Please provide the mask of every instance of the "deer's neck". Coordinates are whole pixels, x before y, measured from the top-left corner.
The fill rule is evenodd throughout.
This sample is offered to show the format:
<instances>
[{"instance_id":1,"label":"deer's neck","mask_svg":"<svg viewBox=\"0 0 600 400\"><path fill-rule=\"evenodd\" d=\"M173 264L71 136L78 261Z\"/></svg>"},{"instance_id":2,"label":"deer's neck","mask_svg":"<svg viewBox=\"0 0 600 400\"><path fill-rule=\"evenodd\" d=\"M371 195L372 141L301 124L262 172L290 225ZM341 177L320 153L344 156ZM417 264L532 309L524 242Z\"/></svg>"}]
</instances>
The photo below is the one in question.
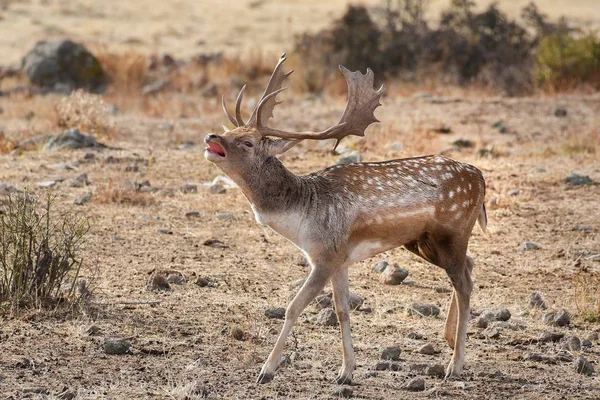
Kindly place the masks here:
<instances>
[{"instance_id":1,"label":"deer's neck","mask_svg":"<svg viewBox=\"0 0 600 400\"><path fill-rule=\"evenodd\" d=\"M229 175L241 189L252 205L254 209L260 212L274 213L290 211L296 209L302 205L304 199L303 192L303 182L301 178L290 171L275 157L268 157L239 174Z\"/></svg>"}]
</instances>

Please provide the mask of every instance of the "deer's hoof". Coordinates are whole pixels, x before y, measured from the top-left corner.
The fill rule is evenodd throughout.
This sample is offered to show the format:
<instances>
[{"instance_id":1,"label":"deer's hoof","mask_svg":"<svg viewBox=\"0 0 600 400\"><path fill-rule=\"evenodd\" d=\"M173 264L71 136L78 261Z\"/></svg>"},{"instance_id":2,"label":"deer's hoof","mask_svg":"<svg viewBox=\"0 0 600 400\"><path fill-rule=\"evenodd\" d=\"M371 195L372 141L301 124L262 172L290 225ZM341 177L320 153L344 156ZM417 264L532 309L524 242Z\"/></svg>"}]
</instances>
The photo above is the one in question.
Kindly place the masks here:
<instances>
[{"instance_id":1,"label":"deer's hoof","mask_svg":"<svg viewBox=\"0 0 600 400\"><path fill-rule=\"evenodd\" d=\"M256 382L260 384L264 384L269 382L273 380L274 376L274 374L265 373L261 372L258 377Z\"/></svg>"},{"instance_id":2,"label":"deer's hoof","mask_svg":"<svg viewBox=\"0 0 600 400\"><path fill-rule=\"evenodd\" d=\"M342 385L350 385L352 382L352 377L350 376L344 376L340 375L335 379L335 383Z\"/></svg>"}]
</instances>

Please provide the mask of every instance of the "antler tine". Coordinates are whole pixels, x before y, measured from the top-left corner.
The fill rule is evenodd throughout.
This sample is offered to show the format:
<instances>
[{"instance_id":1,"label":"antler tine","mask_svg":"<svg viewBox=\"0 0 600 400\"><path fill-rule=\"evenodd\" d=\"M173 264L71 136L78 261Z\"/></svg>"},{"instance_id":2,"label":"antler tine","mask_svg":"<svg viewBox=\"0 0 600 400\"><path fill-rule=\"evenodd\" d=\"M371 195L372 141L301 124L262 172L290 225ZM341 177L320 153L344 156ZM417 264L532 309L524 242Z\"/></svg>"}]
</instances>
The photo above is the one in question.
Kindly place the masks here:
<instances>
[{"instance_id":1,"label":"antler tine","mask_svg":"<svg viewBox=\"0 0 600 400\"><path fill-rule=\"evenodd\" d=\"M261 99L257 106L255 110L257 125L258 130L262 129L263 127L260 123L261 119L264 106L270 99L275 97L276 96L281 92L287 90L287 87L285 87L274 91L274 92L268 94ZM280 102L276 102L273 104L280 104Z\"/></svg>"},{"instance_id":2,"label":"antler tine","mask_svg":"<svg viewBox=\"0 0 600 400\"><path fill-rule=\"evenodd\" d=\"M246 89L246 85L244 85L241 89L236 100L236 107L235 112L236 114L237 126L243 126L246 124L245 123L242 118L241 113L241 104L243 96L244 93Z\"/></svg>"},{"instance_id":3,"label":"antler tine","mask_svg":"<svg viewBox=\"0 0 600 400\"><path fill-rule=\"evenodd\" d=\"M237 127L238 125L239 127L238 123L234 117L230 112L228 109L225 98L225 96L222 96L222 106L225 113L228 118L233 125Z\"/></svg>"},{"instance_id":4,"label":"antler tine","mask_svg":"<svg viewBox=\"0 0 600 400\"><path fill-rule=\"evenodd\" d=\"M258 127L266 126L268 121L273 115L273 110L276 105L281 103L275 100L270 94L281 89L281 86L285 79L294 71L292 70L286 73L281 72L283 64L286 59L286 53L283 53L280 57L277 64L274 69L266 88L260 99L247 124L249 126ZM259 117L259 108L261 112Z\"/></svg>"},{"instance_id":5,"label":"antler tine","mask_svg":"<svg viewBox=\"0 0 600 400\"><path fill-rule=\"evenodd\" d=\"M364 136L364 132L371 123L379 122L374 115L374 110L381 105L380 99L385 89L385 85L383 85L377 90L373 90L374 74L369 68L364 76L360 71L351 72L346 68L340 65L340 69L347 82L348 90L348 99L346 108L338 124L320 132L289 132L262 126L256 128L265 136L272 136L291 139L312 139L316 140L337 139L333 151L342 139L349 135ZM270 98L276 95L279 91L277 91L266 97Z\"/></svg>"}]
</instances>

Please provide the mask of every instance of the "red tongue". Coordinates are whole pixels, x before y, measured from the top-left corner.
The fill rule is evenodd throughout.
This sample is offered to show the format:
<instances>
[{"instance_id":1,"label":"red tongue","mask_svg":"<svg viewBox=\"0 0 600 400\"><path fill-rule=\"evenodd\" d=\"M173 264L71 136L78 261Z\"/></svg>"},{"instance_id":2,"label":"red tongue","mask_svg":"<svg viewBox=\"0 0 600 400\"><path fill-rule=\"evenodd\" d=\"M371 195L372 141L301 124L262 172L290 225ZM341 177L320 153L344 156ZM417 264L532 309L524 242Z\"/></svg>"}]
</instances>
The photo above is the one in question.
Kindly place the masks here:
<instances>
[{"instance_id":1,"label":"red tongue","mask_svg":"<svg viewBox=\"0 0 600 400\"><path fill-rule=\"evenodd\" d=\"M225 154L225 152L223 148L218 144L217 143L209 142L207 145L210 151L214 152L220 155L220 156L224 156Z\"/></svg>"}]
</instances>

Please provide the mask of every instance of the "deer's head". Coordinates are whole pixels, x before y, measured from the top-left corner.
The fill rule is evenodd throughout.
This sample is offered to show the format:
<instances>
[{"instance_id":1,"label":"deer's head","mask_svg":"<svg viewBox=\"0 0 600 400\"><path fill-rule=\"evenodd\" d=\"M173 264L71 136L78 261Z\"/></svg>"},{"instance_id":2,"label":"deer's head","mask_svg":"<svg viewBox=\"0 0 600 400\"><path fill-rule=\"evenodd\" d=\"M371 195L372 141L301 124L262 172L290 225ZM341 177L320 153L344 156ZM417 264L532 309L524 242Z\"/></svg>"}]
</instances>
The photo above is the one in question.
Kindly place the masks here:
<instances>
[{"instance_id":1,"label":"deer's head","mask_svg":"<svg viewBox=\"0 0 600 400\"><path fill-rule=\"evenodd\" d=\"M280 58L261 98L247 122L242 119L240 107L246 86L241 89L236 101L235 117L229 112L224 97L222 102L223 108L229 120L236 127L231 130L224 127L225 133L219 135L212 133L205 136L206 149L204 158L214 163L226 172L240 172L268 158L285 152L302 140L309 139L323 140L328 139L336 139L334 150L344 136L352 135L363 136L365 130L372 122L379 122L372 113L380 105L379 100L384 90L384 85L377 92L373 88L374 75L370 69L364 76L359 71L351 72L341 65L340 68L347 81L348 87L348 102L344 113L339 123L321 132L289 132L268 127L267 122L273 115L273 108L282 102L276 101L276 96L287 88L281 88L282 83L294 71L282 72L282 66L287 57L284 53Z\"/></svg>"}]
</instances>

